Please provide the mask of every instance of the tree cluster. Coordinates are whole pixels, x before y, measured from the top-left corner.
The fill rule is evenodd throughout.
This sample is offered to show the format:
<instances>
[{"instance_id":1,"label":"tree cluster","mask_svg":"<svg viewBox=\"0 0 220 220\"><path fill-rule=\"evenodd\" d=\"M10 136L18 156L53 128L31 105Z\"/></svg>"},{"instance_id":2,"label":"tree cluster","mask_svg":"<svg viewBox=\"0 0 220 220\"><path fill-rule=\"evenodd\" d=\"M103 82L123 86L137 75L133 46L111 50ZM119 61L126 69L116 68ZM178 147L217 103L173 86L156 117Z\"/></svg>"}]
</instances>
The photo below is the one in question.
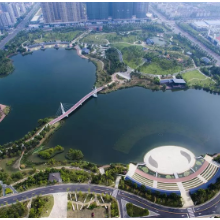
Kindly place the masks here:
<instances>
[{"instance_id":1,"label":"tree cluster","mask_svg":"<svg viewBox=\"0 0 220 220\"><path fill-rule=\"evenodd\" d=\"M40 157L44 159L49 159L53 157L57 154L61 153L65 150L64 149L62 146L58 145L56 147L47 149L44 150L39 152L38 155Z\"/></svg>"},{"instance_id":2,"label":"tree cluster","mask_svg":"<svg viewBox=\"0 0 220 220\"><path fill-rule=\"evenodd\" d=\"M13 157L20 155L23 149L22 144L24 144L25 148L28 149L34 148L36 146L40 143L40 140L44 138L46 134L50 129L50 127L49 126L45 127L43 131L38 135L37 134L33 140L30 139L36 134L36 132L40 130L44 124L48 123L49 118L44 118L46 119L41 119L38 121L39 123L37 127L32 131L29 132L22 138L13 142L10 142L3 145L1 146L0 144L0 158L4 158L2 159ZM27 141L28 140L30 141Z\"/></svg>"},{"instance_id":3,"label":"tree cluster","mask_svg":"<svg viewBox=\"0 0 220 220\"><path fill-rule=\"evenodd\" d=\"M107 73L111 75L112 74L116 72L125 72L126 70L126 65L122 62L120 62L119 57L119 55L116 49L114 48L108 48L110 49L106 50L106 57L105 68L107 71Z\"/></svg>"},{"instance_id":4,"label":"tree cluster","mask_svg":"<svg viewBox=\"0 0 220 220\"><path fill-rule=\"evenodd\" d=\"M29 218L40 218L44 208L46 204L46 202L47 204L49 200L48 197L44 196L46 197L42 197L38 196L36 199L32 200L31 209L30 208Z\"/></svg>"},{"instance_id":5,"label":"tree cluster","mask_svg":"<svg viewBox=\"0 0 220 220\"><path fill-rule=\"evenodd\" d=\"M125 174L123 173L127 170L122 166L117 166L111 165L111 167L110 167L105 170L105 174L101 175L101 174L96 175L92 175L92 183L97 184L110 185L114 182L117 175L118 174Z\"/></svg>"},{"instance_id":6,"label":"tree cluster","mask_svg":"<svg viewBox=\"0 0 220 220\"><path fill-rule=\"evenodd\" d=\"M3 76L8 74L12 72L14 69L13 65L10 59L7 57L6 52L2 51L1 49L0 51L0 76Z\"/></svg>"},{"instance_id":7,"label":"tree cluster","mask_svg":"<svg viewBox=\"0 0 220 220\"><path fill-rule=\"evenodd\" d=\"M153 192L149 189L147 189L145 185L141 185L140 187L135 183L134 183L130 180L125 180L122 178L119 184L119 188L135 194L147 199L158 204L165 205L163 206L178 207L182 207L182 205L181 196L180 196L175 193L171 193L170 195L164 194L166 193L161 193L158 191Z\"/></svg>"},{"instance_id":8,"label":"tree cluster","mask_svg":"<svg viewBox=\"0 0 220 220\"><path fill-rule=\"evenodd\" d=\"M203 203L209 200L215 196L220 190L220 178L218 178L214 184L210 184L207 189L200 189L198 190L194 193L190 194L192 199L194 203L194 204L198 205Z\"/></svg>"},{"instance_id":9,"label":"tree cluster","mask_svg":"<svg viewBox=\"0 0 220 220\"><path fill-rule=\"evenodd\" d=\"M73 149L69 149L69 150L66 155L66 158L70 160L79 160L83 158L84 156L81 150Z\"/></svg>"},{"instance_id":10,"label":"tree cluster","mask_svg":"<svg viewBox=\"0 0 220 220\"><path fill-rule=\"evenodd\" d=\"M0 218L21 218L25 217L28 211L27 208L27 202L22 203L18 202L16 202L16 203L9 206L0 208Z\"/></svg>"},{"instance_id":11,"label":"tree cluster","mask_svg":"<svg viewBox=\"0 0 220 220\"><path fill-rule=\"evenodd\" d=\"M24 191L31 187L35 187L52 184L54 184L48 181L49 175L49 173L53 173L60 172L61 176L63 182L67 183L71 182L74 183L81 182L81 183L86 181L90 178L90 174L84 171L80 170L71 170L63 168L62 169L46 168L46 170L45 171L41 171L32 176L29 176L28 179L20 183L17 183L15 186L16 189L20 191Z\"/></svg>"},{"instance_id":12,"label":"tree cluster","mask_svg":"<svg viewBox=\"0 0 220 220\"><path fill-rule=\"evenodd\" d=\"M149 211L148 209L144 209L136 206L131 203L127 203L126 206L127 212L130 217L138 217L147 216L149 215Z\"/></svg>"}]
</instances>

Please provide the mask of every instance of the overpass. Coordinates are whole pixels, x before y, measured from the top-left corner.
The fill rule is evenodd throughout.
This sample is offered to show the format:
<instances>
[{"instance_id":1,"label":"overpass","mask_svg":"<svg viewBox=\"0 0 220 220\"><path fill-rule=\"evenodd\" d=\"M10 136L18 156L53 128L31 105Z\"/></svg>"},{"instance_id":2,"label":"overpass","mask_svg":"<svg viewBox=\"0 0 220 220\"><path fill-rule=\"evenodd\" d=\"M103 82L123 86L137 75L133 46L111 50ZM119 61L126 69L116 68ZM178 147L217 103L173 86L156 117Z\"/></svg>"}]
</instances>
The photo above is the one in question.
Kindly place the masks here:
<instances>
[{"instance_id":1,"label":"overpass","mask_svg":"<svg viewBox=\"0 0 220 220\"><path fill-rule=\"evenodd\" d=\"M100 87L92 91L88 94L85 96L73 106L67 111L65 112L64 108L63 107L62 102L61 105L62 115L59 116L53 120L48 123L50 125L52 125L58 122L69 115L70 114L80 106L88 99L92 96L97 97L97 93L102 90L105 86L101 86L103 87Z\"/></svg>"}]
</instances>

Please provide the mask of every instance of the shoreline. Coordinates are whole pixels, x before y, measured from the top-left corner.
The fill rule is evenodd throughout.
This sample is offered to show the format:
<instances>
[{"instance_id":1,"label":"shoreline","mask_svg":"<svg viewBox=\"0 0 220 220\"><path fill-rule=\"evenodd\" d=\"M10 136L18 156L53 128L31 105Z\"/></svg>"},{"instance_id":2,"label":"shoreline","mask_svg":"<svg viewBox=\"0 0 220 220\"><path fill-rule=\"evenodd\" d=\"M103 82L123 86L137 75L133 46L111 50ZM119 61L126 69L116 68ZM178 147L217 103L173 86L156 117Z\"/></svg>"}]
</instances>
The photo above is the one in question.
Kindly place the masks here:
<instances>
[{"instance_id":1,"label":"shoreline","mask_svg":"<svg viewBox=\"0 0 220 220\"><path fill-rule=\"evenodd\" d=\"M89 59L89 58L83 55L82 55L80 47L77 45L73 48L76 49L77 53L77 55L84 59Z\"/></svg>"},{"instance_id":2,"label":"shoreline","mask_svg":"<svg viewBox=\"0 0 220 220\"><path fill-rule=\"evenodd\" d=\"M6 114L4 113L4 109L6 109L8 107L9 108L9 112L8 113L10 112L10 107L5 105L1 104L0 105L0 122L4 121L2 120L9 114Z\"/></svg>"}]
</instances>

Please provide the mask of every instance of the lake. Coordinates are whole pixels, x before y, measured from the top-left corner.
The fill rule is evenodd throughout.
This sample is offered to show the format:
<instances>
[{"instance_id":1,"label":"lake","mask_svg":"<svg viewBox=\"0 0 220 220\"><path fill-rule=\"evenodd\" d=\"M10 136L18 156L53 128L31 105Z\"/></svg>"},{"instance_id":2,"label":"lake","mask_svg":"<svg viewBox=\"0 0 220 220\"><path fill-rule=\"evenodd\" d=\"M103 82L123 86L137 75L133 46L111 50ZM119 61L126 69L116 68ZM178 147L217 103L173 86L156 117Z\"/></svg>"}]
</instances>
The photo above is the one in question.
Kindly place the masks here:
<instances>
[{"instance_id":1,"label":"lake","mask_svg":"<svg viewBox=\"0 0 220 220\"><path fill-rule=\"evenodd\" d=\"M142 161L146 152L158 146L167 145L176 145L188 148L196 155L219 152L220 137L219 130L220 118L219 114L220 104L220 96L197 90L156 92L142 88L135 87L106 94L98 94L98 98L91 98L65 120L64 124L50 139L46 146L53 147L59 144L67 149L73 148L82 150L86 160L100 164L106 164L114 162L128 163ZM55 115L61 103L74 104L91 91L96 78L95 74L96 68L92 63L77 56L76 51L61 49L48 49L44 51L36 51L31 55L24 56L19 55L12 57L16 71L6 77L0 79L0 103L12 106L10 114L0 123L0 144L18 139L36 127L38 119ZM58 159L64 159L64 153L54 157Z\"/></svg>"}]
</instances>

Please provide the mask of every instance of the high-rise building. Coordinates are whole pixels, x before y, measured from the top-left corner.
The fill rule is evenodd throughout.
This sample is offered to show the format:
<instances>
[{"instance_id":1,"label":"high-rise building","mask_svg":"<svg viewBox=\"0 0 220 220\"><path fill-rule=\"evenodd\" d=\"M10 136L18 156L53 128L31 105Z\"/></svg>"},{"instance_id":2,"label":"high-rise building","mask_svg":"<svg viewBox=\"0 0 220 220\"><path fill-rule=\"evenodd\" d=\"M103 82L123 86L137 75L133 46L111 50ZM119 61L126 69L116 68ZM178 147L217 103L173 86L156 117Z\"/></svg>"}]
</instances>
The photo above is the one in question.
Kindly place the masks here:
<instances>
[{"instance_id":1,"label":"high-rise building","mask_svg":"<svg viewBox=\"0 0 220 220\"><path fill-rule=\"evenodd\" d=\"M109 8L110 4L106 2L89 2L85 5L87 5L87 19L90 20L104 20L108 19L109 15L110 11L109 13Z\"/></svg>"},{"instance_id":2,"label":"high-rise building","mask_svg":"<svg viewBox=\"0 0 220 220\"><path fill-rule=\"evenodd\" d=\"M114 19L128 19L132 18L133 14L133 2L113 2L111 3L112 17Z\"/></svg>"},{"instance_id":3,"label":"high-rise building","mask_svg":"<svg viewBox=\"0 0 220 220\"><path fill-rule=\"evenodd\" d=\"M67 22L71 22L84 20L86 19L85 8L83 4L84 3L74 2L42 2L41 5L43 15L45 23Z\"/></svg>"},{"instance_id":4,"label":"high-rise building","mask_svg":"<svg viewBox=\"0 0 220 220\"><path fill-rule=\"evenodd\" d=\"M5 5L6 9L9 14L11 21L12 24L15 24L16 22L16 18L14 14L13 7L12 9L12 4L10 3L6 3Z\"/></svg>"},{"instance_id":5,"label":"high-rise building","mask_svg":"<svg viewBox=\"0 0 220 220\"><path fill-rule=\"evenodd\" d=\"M3 27L9 26L12 25L9 13L7 12L1 12L0 15L0 26Z\"/></svg>"},{"instance_id":6,"label":"high-rise building","mask_svg":"<svg viewBox=\"0 0 220 220\"><path fill-rule=\"evenodd\" d=\"M26 12L26 8L24 2L20 2L19 4L21 15L25 13Z\"/></svg>"},{"instance_id":7,"label":"high-rise building","mask_svg":"<svg viewBox=\"0 0 220 220\"><path fill-rule=\"evenodd\" d=\"M13 11L16 18L19 18L21 16L20 11L20 7L19 9L18 4L14 3L15 4L12 4Z\"/></svg>"},{"instance_id":8,"label":"high-rise building","mask_svg":"<svg viewBox=\"0 0 220 220\"><path fill-rule=\"evenodd\" d=\"M149 2L134 2L134 13L133 13L136 17L137 18L146 18L146 14L148 13Z\"/></svg>"}]
</instances>

